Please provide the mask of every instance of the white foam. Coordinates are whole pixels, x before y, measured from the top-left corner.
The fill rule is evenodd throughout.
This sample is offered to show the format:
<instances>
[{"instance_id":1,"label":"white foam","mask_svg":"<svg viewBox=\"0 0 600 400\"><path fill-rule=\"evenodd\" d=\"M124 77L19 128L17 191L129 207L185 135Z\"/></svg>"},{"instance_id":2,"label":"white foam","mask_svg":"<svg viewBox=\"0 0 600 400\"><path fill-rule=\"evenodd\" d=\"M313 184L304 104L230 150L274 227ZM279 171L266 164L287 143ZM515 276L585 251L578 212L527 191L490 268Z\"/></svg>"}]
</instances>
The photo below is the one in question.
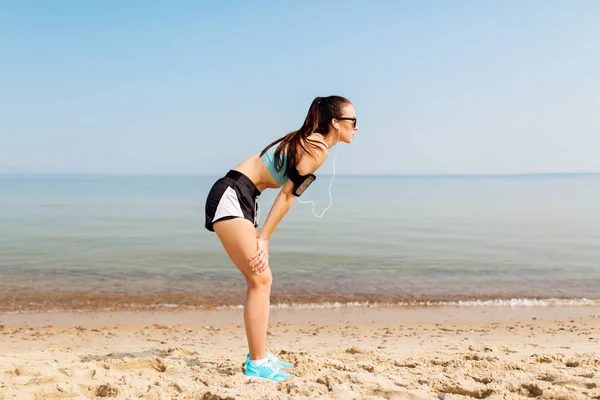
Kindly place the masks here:
<instances>
[{"instance_id":1,"label":"white foam","mask_svg":"<svg viewBox=\"0 0 600 400\"><path fill-rule=\"evenodd\" d=\"M600 299L589 299L585 298L573 299L567 299L549 298L545 299L527 298L506 299L441 301L414 301L392 302L351 302L297 303L280 303L271 305L271 309L329 309L352 308L375 308L420 307L575 307L600 306ZM177 308L190 310L209 309L213 307L207 306L182 305L174 303L166 303L162 304L153 304L146 308L138 308L133 304L129 304L129 308L117 307L106 307L98 309L72 310L65 308L39 309L0 310L1 314L31 314L40 312L51 313L69 312L74 311L79 313L93 311L108 311L146 309L156 310ZM224 305L215 307L217 310L232 309L243 309L244 305Z\"/></svg>"},{"instance_id":2,"label":"white foam","mask_svg":"<svg viewBox=\"0 0 600 400\"><path fill-rule=\"evenodd\" d=\"M542 299L515 298L508 300L499 299L493 300L458 301L442 302L437 303L438 305L445 306L452 306L467 307L471 306L484 307L537 307L560 306L593 306L600 305L600 300L596 300L583 298L579 299L556 299L558 298Z\"/></svg>"},{"instance_id":3,"label":"white foam","mask_svg":"<svg viewBox=\"0 0 600 400\"><path fill-rule=\"evenodd\" d=\"M336 302L314 303L280 303L271 305L271 309L324 309L347 308L402 307L559 307L600 306L600 299L589 299L585 298L575 299L563 299L551 298L547 299L525 298L514 298L512 299L504 299L457 301L418 301L400 302L382 303L360 302L352 302L344 303ZM243 305L219 306L217 309L243 309Z\"/></svg>"}]
</instances>

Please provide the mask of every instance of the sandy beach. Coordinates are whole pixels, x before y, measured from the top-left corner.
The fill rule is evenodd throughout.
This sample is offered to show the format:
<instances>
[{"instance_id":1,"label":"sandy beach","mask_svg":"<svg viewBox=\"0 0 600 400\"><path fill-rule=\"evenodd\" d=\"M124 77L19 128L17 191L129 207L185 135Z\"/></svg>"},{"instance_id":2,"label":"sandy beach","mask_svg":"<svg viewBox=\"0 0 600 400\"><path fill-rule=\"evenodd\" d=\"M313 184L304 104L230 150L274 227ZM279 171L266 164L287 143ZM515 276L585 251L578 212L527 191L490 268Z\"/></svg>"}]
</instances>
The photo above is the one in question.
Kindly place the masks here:
<instances>
[{"instance_id":1,"label":"sandy beach","mask_svg":"<svg viewBox=\"0 0 600 400\"><path fill-rule=\"evenodd\" d=\"M315 398L353 399L600 399L600 307L517 307L357 308L349 307L329 309L273 309L268 347L281 358L296 364L289 371L295 378L279 383L247 380L243 374L246 346L241 309L160 312L140 311L56 313L0 313L0 399L131 398L154 399L292 399Z\"/></svg>"}]
</instances>

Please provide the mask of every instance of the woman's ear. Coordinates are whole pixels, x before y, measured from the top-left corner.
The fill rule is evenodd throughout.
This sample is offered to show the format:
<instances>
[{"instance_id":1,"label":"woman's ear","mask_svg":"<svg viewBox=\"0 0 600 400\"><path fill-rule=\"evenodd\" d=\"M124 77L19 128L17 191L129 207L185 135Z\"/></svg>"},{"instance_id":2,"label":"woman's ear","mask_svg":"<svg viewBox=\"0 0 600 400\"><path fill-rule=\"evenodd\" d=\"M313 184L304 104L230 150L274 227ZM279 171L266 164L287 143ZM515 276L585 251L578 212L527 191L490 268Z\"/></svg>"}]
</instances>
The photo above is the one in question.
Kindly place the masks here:
<instances>
[{"instance_id":1,"label":"woman's ear","mask_svg":"<svg viewBox=\"0 0 600 400\"><path fill-rule=\"evenodd\" d=\"M334 117L331 121L331 123L333 127L336 131L339 130L339 123Z\"/></svg>"}]
</instances>

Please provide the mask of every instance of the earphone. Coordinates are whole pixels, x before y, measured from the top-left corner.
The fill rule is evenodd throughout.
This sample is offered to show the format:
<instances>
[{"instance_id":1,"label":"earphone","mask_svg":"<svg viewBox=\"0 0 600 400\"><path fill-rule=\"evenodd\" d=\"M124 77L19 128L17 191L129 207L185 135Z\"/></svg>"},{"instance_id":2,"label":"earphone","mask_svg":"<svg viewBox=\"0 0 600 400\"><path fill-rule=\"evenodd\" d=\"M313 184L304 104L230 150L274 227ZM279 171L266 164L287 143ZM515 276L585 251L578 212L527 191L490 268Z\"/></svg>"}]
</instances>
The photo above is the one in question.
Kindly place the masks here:
<instances>
[{"instance_id":1,"label":"earphone","mask_svg":"<svg viewBox=\"0 0 600 400\"><path fill-rule=\"evenodd\" d=\"M312 203L313 207L312 208L313 215L318 218L322 218L324 214L332 205L333 201L331 191L332 184L334 180L336 172L335 163L339 149L339 141L341 134L341 132L338 127L338 140L336 144L337 145L336 152L333 159L333 175L329 185L328 191L330 199L330 203L323 211L320 216L315 213L315 202L311 200L307 201L302 201L299 197L298 200L300 202L306 204Z\"/></svg>"}]
</instances>

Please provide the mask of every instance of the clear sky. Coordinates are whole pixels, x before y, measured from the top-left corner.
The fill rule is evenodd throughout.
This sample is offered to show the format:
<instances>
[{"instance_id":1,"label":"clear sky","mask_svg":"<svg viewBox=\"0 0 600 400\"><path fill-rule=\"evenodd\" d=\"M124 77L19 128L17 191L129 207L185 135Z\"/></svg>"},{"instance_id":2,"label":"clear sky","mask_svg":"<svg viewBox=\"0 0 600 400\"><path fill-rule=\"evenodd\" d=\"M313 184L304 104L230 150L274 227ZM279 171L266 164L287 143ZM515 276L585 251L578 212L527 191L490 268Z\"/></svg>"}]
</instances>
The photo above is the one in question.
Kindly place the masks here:
<instances>
[{"instance_id":1,"label":"clear sky","mask_svg":"<svg viewBox=\"0 0 600 400\"><path fill-rule=\"evenodd\" d=\"M336 163L339 174L459 174L571 172L600 172L600 1L516 1L216 1L20 1L0 0L0 172L71 172L187 174L220 175L277 138L301 126L313 97L340 94L355 104L360 129L352 145L341 145ZM319 172L332 172L330 158Z\"/></svg>"}]
</instances>

